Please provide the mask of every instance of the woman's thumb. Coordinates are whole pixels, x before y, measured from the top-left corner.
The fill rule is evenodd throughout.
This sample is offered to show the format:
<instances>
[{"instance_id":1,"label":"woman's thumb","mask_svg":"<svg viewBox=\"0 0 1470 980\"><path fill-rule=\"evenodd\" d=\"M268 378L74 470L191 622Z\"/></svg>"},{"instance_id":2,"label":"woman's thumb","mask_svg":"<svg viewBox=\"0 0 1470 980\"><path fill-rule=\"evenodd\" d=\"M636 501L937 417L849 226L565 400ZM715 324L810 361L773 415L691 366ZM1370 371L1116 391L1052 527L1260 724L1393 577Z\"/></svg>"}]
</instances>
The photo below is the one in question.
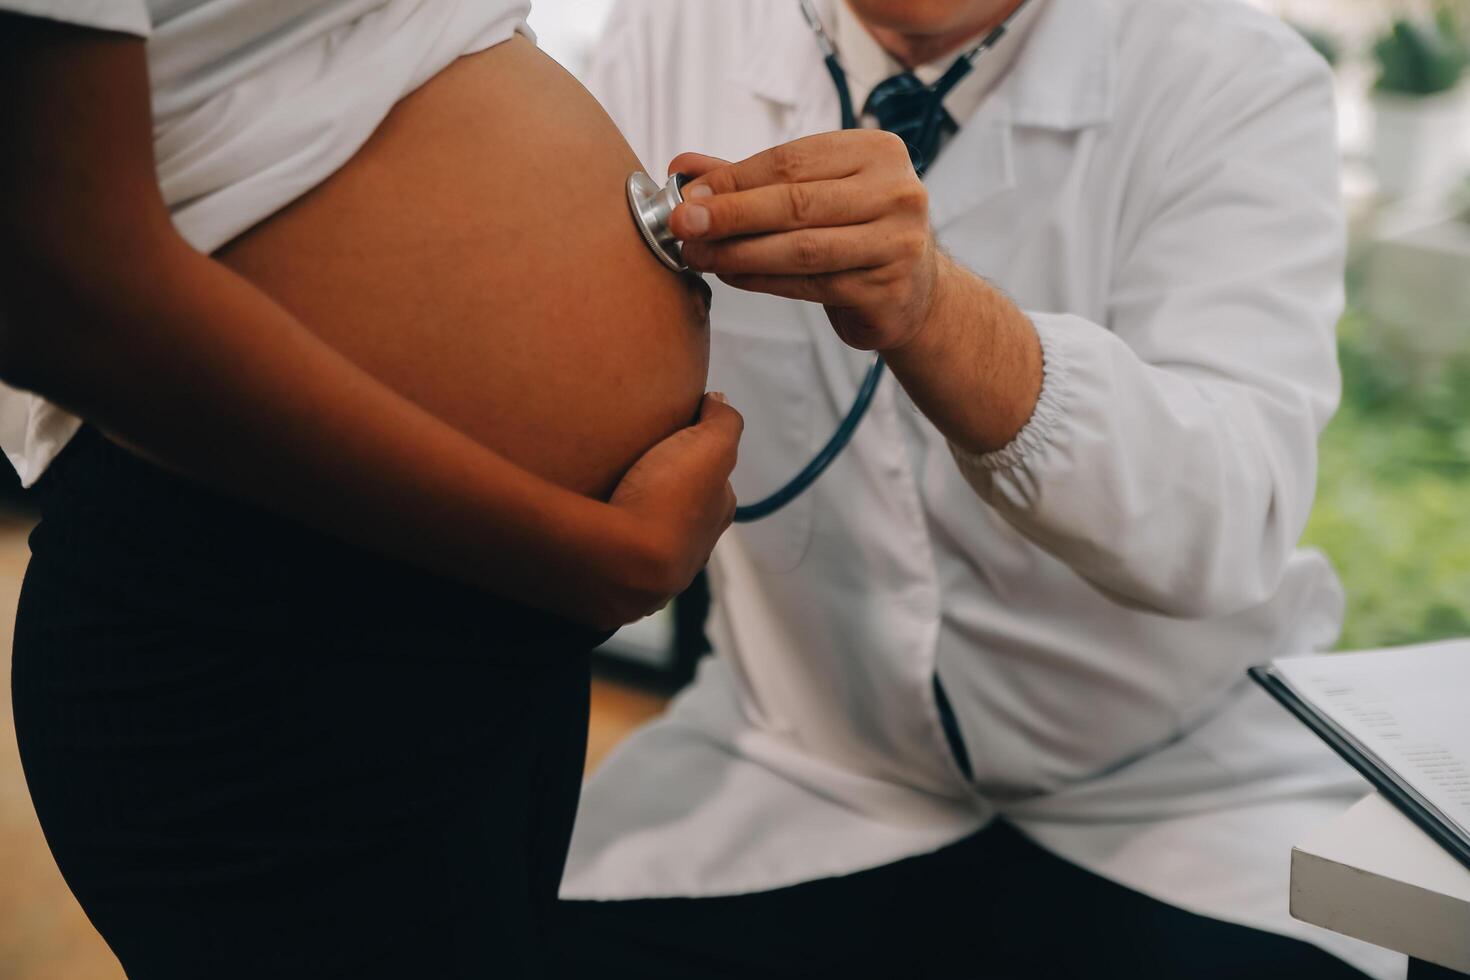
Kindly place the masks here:
<instances>
[{"instance_id":1,"label":"woman's thumb","mask_svg":"<svg viewBox=\"0 0 1470 980\"><path fill-rule=\"evenodd\" d=\"M743 431L743 416L731 406L723 392L711 392L706 394L702 402L699 418L695 428L705 437L713 439L729 451L729 466L733 468L736 450Z\"/></svg>"}]
</instances>

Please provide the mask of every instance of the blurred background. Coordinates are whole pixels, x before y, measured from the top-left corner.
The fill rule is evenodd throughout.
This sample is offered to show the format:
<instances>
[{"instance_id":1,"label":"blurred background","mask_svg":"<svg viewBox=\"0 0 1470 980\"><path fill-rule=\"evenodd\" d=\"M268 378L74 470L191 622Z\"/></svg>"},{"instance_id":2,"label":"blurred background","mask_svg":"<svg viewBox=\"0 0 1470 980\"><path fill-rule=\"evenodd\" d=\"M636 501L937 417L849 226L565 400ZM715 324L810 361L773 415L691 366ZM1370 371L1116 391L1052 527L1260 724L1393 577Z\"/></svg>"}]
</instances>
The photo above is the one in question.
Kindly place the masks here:
<instances>
[{"instance_id":1,"label":"blurred background","mask_svg":"<svg viewBox=\"0 0 1470 980\"><path fill-rule=\"evenodd\" d=\"M1353 649L1470 634L1470 322L1470 0L1239 0L1267 8L1296 26L1334 67L1338 86L1344 193L1350 224L1349 303L1338 334L1344 381L1343 405L1324 437L1317 502L1305 541L1329 553L1348 591L1348 613L1340 647ZM47 852L24 788L6 696L0 724L0 980L112 980L122 973L65 889ZM702 650L698 602L689 602L619 634L604 651L594 696L589 769L632 727L661 709L665 696L684 682ZM541 46L575 74L583 71L613 0L537 0L532 18ZM0 508L0 661L8 690L9 631L26 559L25 536L34 519L7 466L0 469L4 506Z\"/></svg>"}]
</instances>

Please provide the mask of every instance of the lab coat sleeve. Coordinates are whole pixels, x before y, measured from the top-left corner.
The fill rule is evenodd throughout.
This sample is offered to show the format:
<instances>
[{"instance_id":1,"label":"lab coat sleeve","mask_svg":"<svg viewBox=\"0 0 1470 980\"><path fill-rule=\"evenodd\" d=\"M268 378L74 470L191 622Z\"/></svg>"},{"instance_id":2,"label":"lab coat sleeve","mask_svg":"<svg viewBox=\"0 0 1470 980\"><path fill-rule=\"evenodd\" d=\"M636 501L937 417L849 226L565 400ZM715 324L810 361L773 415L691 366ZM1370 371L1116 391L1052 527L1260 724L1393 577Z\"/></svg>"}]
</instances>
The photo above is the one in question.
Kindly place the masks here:
<instances>
[{"instance_id":1,"label":"lab coat sleeve","mask_svg":"<svg viewBox=\"0 0 1470 980\"><path fill-rule=\"evenodd\" d=\"M1341 389L1333 339L1342 304L1344 250L1333 91L1326 67L1304 55L1282 58L1263 72L1242 68L1182 114L1172 140L1155 148L1163 161L1148 190L1133 241L1119 243L1104 325L1066 314L1030 313L1044 350L1044 383L1033 417L1008 447L980 456L952 447L961 469L977 493L1018 529L1118 602L1181 619L1222 616L1260 604L1274 595L1308 517L1315 490L1318 436L1336 407Z\"/></svg>"}]
</instances>

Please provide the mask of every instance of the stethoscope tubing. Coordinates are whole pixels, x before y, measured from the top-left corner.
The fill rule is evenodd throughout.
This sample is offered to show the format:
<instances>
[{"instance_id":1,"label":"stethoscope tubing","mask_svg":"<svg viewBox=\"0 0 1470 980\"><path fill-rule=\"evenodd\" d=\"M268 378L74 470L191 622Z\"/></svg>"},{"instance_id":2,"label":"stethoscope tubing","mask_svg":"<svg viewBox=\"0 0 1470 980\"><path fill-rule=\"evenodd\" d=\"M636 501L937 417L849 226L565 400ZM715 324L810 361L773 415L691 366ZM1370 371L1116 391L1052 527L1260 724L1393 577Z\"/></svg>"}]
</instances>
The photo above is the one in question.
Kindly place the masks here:
<instances>
[{"instance_id":1,"label":"stethoscope tubing","mask_svg":"<svg viewBox=\"0 0 1470 980\"><path fill-rule=\"evenodd\" d=\"M746 523L764 518L784 507L808 488L830 465L848 444L868 410L883 374L885 365L881 357L875 357L862 382L852 408L817 455L794 477L777 491L751 504L737 506L733 520L737 523Z\"/></svg>"}]
</instances>

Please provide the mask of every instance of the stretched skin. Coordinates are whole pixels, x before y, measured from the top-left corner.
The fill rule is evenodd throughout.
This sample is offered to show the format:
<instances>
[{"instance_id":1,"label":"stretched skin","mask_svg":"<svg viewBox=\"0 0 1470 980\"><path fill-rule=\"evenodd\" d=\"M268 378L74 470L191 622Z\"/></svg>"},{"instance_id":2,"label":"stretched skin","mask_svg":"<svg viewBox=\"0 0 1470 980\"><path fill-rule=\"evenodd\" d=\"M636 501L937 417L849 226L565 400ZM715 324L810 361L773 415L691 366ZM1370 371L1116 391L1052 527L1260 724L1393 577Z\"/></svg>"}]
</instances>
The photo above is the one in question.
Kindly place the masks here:
<instances>
[{"instance_id":1,"label":"stretched skin","mask_svg":"<svg viewBox=\"0 0 1470 980\"><path fill-rule=\"evenodd\" d=\"M215 256L271 296L318 336L381 381L471 437L537 474L586 496L606 497L621 475L644 451L694 418L704 388L708 360L707 292L697 280L669 272L647 251L629 216L622 186L629 172L642 166L610 119L580 84L526 39L519 37L458 61L400 102L365 146L329 180L222 248Z\"/></svg>"}]
</instances>

